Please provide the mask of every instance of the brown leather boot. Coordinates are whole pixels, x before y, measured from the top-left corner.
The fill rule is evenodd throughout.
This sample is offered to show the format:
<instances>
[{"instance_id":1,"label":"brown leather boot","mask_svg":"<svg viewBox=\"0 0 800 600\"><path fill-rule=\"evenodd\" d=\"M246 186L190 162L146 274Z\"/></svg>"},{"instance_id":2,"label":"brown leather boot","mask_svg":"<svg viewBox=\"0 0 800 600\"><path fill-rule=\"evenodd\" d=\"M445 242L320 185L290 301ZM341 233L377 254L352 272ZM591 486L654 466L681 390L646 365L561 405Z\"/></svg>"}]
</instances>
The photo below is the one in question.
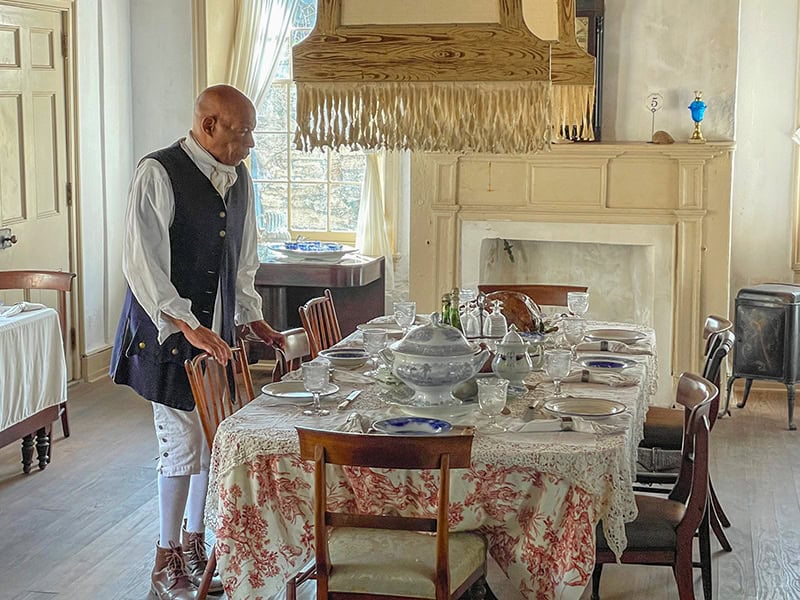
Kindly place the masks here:
<instances>
[{"instance_id":1,"label":"brown leather boot","mask_svg":"<svg viewBox=\"0 0 800 600\"><path fill-rule=\"evenodd\" d=\"M204 532L193 533L186 530L184 525L182 529L182 547L189 577L193 584L199 589L201 581L208 562L205 543L205 536ZM223 592L223 585L218 573L219 572L215 572L211 580L209 589L209 593L216 594Z\"/></svg>"},{"instance_id":2,"label":"brown leather boot","mask_svg":"<svg viewBox=\"0 0 800 600\"><path fill-rule=\"evenodd\" d=\"M151 578L151 592L160 600L196 600L197 588L190 579L186 569L182 548L170 542L170 548L162 548L157 545L155 564Z\"/></svg>"}]
</instances>

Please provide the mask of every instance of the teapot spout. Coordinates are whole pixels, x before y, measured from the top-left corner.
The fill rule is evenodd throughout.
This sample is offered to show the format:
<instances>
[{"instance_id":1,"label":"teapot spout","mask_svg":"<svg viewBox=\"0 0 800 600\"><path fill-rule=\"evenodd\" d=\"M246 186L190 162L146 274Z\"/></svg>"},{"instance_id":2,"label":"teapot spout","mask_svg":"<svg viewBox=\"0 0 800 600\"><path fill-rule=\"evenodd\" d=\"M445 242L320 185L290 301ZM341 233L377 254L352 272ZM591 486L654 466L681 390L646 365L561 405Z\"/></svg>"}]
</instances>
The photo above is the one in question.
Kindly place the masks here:
<instances>
[{"instance_id":1,"label":"teapot spout","mask_svg":"<svg viewBox=\"0 0 800 600\"><path fill-rule=\"evenodd\" d=\"M472 365L475 371L479 373L490 354L488 350L484 348L479 353L475 354L472 361Z\"/></svg>"}]
</instances>

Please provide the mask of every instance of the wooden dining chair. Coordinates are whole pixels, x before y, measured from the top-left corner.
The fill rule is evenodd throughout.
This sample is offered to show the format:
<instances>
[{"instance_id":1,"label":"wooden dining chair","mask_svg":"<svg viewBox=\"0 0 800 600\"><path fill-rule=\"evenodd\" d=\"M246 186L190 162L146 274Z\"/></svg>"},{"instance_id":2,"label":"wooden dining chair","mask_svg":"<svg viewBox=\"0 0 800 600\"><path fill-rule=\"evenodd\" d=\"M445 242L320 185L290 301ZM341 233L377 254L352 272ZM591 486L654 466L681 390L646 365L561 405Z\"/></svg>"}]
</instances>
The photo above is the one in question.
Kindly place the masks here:
<instances>
[{"instance_id":1,"label":"wooden dining chair","mask_svg":"<svg viewBox=\"0 0 800 600\"><path fill-rule=\"evenodd\" d=\"M311 349L308 336L305 329L301 328L294 328L280 332L284 335L285 344L283 349L274 347L276 358L272 374L272 382L280 381L286 373L299 369L304 358L308 357L311 353Z\"/></svg>"},{"instance_id":2,"label":"wooden dining chair","mask_svg":"<svg viewBox=\"0 0 800 600\"><path fill-rule=\"evenodd\" d=\"M310 299L298 309L302 325L308 336L310 344L311 358L316 358L320 350L328 349L342 339L341 331L330 289L326 289L323 296Z\"/></svg>"},{"instance_id":3,"label":"wooden dining chair","mask_svg":"<svg viewBox=\"0 0 800 600\"><path fill-rule=\"evenodd\" d=\"M587 292L588 286L549 284L478 284L478 292L488 293L502 290L519 292L525 294L540 306L544 305L567 306L567 292Z\"/></svg>"},{"instance_id":4,"label":"wooden dining chair","mask_svg":"<svg viewBox=\"0 0 800 600\"><path fill-rule=\"evenodd\" d=\"M13 270L9 271L0 271L0 290L23 290L23 300L27 302L31 301L31 289L57 291L58 298L57 307L65 355L68 346L67 327L67 293L71 292L75 273L58 271L34 270ZM60 403L59 412L63 434L65 438L70 436L67 402Z\"/></svg>"},{"instance_id":5,"label":"wooden dining chair","mask_svg":"<svg viewBox=\"0 0 800 600\"><path fill-rule=\"evenodd\" d=\"M297 586L311 579L316 579L316 599L321 600L417 599L446 600L460 598L476 581L485 576L487 543L483 536L472 532L449 533L449 510L450 470L469 468L473 435L421 436L388 436L316 430L297 427L301 458L314 461L314 516L315 558L297 575L287 582L286 600L297 600ZM329 489L326 482L326 469L328 465L439 471L439 490L436 516L410 517L331 512L328 505Z\"/></svg>"},{"instance_id":6,"label":"wooden dining chair","mask_svg":"<svg viewBox=\"0 0 800 600\"><path fill-rule=\"evenodd\" d=\"M679 476L669 497L636 494L637 516L635 520L625 525L627 545L619 560L622 564L644 564L672 566L680 600L694 600L692 548L694 535L699 532L700 557L710 557L708 517L708 471L710 415L712 402L718 397L718 387L696 374L684 373L679 378L676 400L688 413L687 425L682 452ZM617 557L609 547L601 526L597 526L597 534L595 567L592 579L592 600L599 600L599 589L603 564L617 562ZM703 573L704 590L709 598L710 586L706 591L706 573Z\"/></svg>"},{"instance_id":7,"label":"wooden dining chair","mask_svg":"<svg viewBox=\"0 0 800 600\"><path fill-rule=\"evenodd\" d=\"M211 356L205 352L184 363L206 442L210 451L219 424L226 418L250 402L255 397L245 350L240 341L239 346L232 348L233 358L227 365L221 365ZM217 562L215 549L212 549L196 598L202 600L206 599Z\"/></svg>"}]
</instances>

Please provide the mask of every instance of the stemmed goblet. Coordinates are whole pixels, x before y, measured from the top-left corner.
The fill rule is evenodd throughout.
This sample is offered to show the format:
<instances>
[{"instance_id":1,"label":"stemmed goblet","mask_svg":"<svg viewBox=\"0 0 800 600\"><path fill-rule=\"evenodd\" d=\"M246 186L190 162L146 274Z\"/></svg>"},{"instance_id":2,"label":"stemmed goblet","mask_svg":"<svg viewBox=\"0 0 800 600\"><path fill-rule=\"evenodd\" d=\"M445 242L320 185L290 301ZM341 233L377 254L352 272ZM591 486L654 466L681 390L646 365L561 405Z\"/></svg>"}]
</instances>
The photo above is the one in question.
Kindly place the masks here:
<instances>
[{"instance_id":1,"label":"stemmed goblet","mask_svg":"<svg viewBox=\"0 0 800 600\"><path fill-rule=\"evenodd\" d=\"M489 422L485 427L479 428L480 433L492 434L501 433L507 431L507 428L502 426L496 422L496 417L505 408L509 381L505 379L500 379L491 377L477 379L479 409L484 414L488 416Z\"/></svg>"},{"instance_id":2,"label":"stemmed goblet","mask_svg":"<svg viewBox=\"0 0 800 600\"><path fill-rule=\"evenodd\" d=\"M414 322L416 317L416 303L412 301L393 302L393 313L395 321L401 328L404 335L406 334L411 326Z\"/></svg>"},{"instance_id":3,"label":"stemmed goblet","mask_svg":"<svg viewBox=\"0 0 800 600\"><path fill-rule=\"evenodd\" d=\"M587 313L589 305L589 292L567 292L567 305L570 313L575 316L582 317Z\"/></svg>"},{"instance_id":4,"label":"stemmed goblet","mask_svg":"<svg viewBox=\"0 0 800 600\"><path fill-rule=\"evenodd\" d=\"M303 410L303 414L309 416L325 416L330 414L329 410L320 408L320 396L321 392L325 391L329 384L330 361L319 357L302 365L302 370L303 382L305 390L312 393L313 399L313 407Z\"/></svg>"},{"instance_id":5,"label":"stemmed goblet","mask_svg":"<svg viewBox=\"0 0 800 600\"><path fill-rule=\"evenodd\" d=\"M569 375L571 356L571 351L564 349L550 349L545 351L544 358L544 366L546 374L553 380L554 386L554 398L563 398L567 396L562 392L561 385L562 380Z\"/></svg>"},{"instance_id":6,"label":"stemmed goblet","mask_svg":"<svg viewBox=\"0 0 800 600\"><path fill-rule=\"evenodd\" d=\"M369 355L373 368L363 374L370 377L375 377L378 373L378 354L383 350L387 343L387 331L382 329L366 329L362 331L365 352Z\"/></svg>"},{"instance_id":7,"label":"stemmed goblet","mask_svg":"<svg viewBox=\"0 0 800 600\"><path fill-rule=\"evenodd\" d=\"M578 344L582 342L585 334L586 322L583 318L577 317L567 317L561 321L560 326L563 332L564 338L569 345L572 359L576 359L577 355L576 348Z\"/></svg>"}]
</instances>

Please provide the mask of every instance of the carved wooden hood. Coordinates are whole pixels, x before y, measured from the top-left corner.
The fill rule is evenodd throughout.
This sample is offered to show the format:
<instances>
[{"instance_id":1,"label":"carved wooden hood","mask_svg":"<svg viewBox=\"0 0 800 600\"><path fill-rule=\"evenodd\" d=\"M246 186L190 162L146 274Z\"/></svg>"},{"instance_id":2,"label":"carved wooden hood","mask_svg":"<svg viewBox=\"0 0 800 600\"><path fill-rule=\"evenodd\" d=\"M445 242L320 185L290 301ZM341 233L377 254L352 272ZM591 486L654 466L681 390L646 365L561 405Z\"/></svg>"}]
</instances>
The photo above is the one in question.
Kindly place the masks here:
<instances>
[{"instance_id":1,"label":"carved wooden hood","mask_svg":"<svg viewBox=\"0 0 800 600\"><path fill-rule=\"evenodd\" d=\"M568 125L585 126L591 122L591 107L594 90L594 59L583 52L574 41L574 0L535 0L558 3L559 41L540 40L526 25L520 0L318 0L317 24L309 37L293 47L293 67L297 93L297 147L307 151L315 148L404 149L438 152L530 153L549 145L552 136Z\"/></svg>"}]
</instances>

